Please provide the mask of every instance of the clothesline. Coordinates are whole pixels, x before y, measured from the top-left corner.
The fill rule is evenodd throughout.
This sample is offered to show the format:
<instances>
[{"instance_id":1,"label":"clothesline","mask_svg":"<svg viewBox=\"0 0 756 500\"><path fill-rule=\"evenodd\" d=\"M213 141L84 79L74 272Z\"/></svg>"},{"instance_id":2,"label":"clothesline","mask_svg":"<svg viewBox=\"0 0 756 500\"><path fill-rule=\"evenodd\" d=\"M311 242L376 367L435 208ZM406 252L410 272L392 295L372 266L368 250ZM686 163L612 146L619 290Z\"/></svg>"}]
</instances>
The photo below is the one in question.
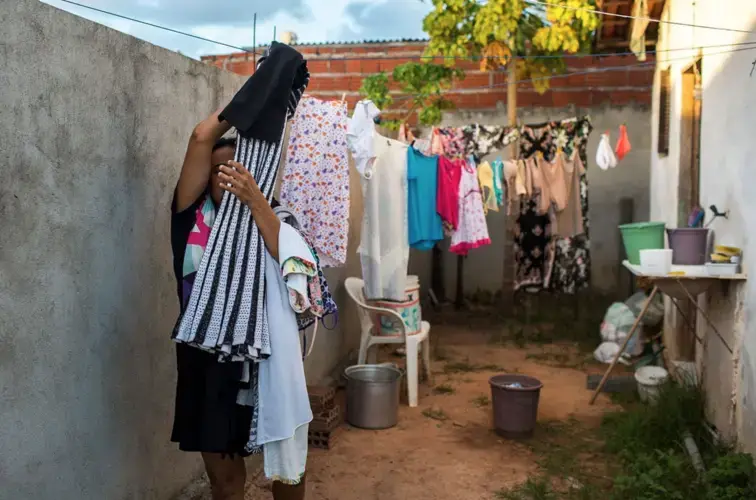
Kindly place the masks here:
<instances>
[{"instance_id":1,"label":"clothesline","mask_svg":"<svg viewBox=\"0 0 756 500\"><path fill-rule=\"evenodd\" d=\"M446 237L450 237L449 250L462 255L491 243L486 222L487 210L495 210L519 201L514 260L517 264L516 287L536 287L571 293L589 284L587 180L584 170L587 140L592 128L589 117L513 127L472 124L467 126L434 128L429 139L416 139L402 129L398 140L379 135L372 120L380 112L371 101L360 101L351 120L347 137L363 187L364 211L360 252L368 299L403 300L409 247L428 251ZM491 153L504 149L519 139L519 153L516 159L489 163L481 160ZM622 150L623 154L629 150L629 140Z\"/></svg>"}]
</instances>

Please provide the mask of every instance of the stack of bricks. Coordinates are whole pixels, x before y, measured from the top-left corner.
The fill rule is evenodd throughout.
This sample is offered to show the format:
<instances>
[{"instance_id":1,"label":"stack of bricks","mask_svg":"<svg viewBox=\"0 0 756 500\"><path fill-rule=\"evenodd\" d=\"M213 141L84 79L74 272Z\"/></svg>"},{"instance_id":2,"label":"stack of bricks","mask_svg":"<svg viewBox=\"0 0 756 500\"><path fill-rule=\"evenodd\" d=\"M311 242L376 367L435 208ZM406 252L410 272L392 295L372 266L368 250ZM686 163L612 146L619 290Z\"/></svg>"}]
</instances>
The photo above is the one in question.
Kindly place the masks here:
<instances>
[{"instance_id":1,"label":"stack of bricks","mask_svg":"<svg viewBox=\"0 0 756 500\"><path fill-rule=\"evenodd\" d=\"M335 394L335 389L330 387L308 387L309 400L314 417L309 426L308 442L310 447L326 449L331 449L338 434L341 427L342 421L341 408L336 403Z\"/></svg>"}]
</instances>

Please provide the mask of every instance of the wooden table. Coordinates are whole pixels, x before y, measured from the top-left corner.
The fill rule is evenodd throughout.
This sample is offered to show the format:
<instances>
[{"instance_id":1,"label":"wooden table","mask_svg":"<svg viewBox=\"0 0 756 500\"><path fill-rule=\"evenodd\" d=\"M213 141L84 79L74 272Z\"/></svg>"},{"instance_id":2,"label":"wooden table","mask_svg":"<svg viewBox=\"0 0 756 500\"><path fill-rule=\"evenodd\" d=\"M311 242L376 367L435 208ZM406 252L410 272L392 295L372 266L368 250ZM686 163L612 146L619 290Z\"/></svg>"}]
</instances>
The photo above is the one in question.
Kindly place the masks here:
<instances>
[{"instance_id":1,"label":"wooden table","mask_svg":"<svg viewBox=\"0 0 756 500\"><path fill-rule=\"evenodd\" d=\"M611 373L639 326L656 294L660 292L670 297L673 303L694 335L699 341L694 327L685 315L677 301L682 300L689 300L704 318L710 327L719 337L727 349L732 353L732 349L711 321L707 313L698 305L697 296L705 292L716 283L727 283L747 280L746 274L712 276L708 274L705 266L672 266L672 272L666 275L645 273L640 266L631 264L626 260L622 263L635 277L645 279L653 283L653 288L620 349L608 368L590 400L590 404L594 403Z\"/></svg>"}]
</instances>

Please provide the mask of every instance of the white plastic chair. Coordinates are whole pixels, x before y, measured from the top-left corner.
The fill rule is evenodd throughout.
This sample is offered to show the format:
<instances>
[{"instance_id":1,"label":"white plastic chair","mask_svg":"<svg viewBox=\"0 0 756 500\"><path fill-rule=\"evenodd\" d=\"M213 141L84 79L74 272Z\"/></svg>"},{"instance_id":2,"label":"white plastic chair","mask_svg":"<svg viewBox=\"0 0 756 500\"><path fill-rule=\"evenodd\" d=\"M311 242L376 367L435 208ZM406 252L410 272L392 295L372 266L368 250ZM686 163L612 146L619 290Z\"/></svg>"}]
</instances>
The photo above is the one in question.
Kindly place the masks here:
<instances>
[{"instance_id":1,"label":"white plastic chair","mask_svg":"<svg viewBox=\"0 0 756 500\"><path fill-rule=\"evenodd\" d=\"M364 283L362 279L351 277L345 280L345 286L348 293L357 306L361 327L361 339L358 364L365 364L370 347L377 344L405 344L406 356L406 372L409 407L416 407L418 403L418 359L421 352L423 359L423 367L426 380L430 380L430 343L429 339L430 325L426 320L421 322L421 331L415 334L407 334L405 324L400 314L392 310L368 305L363 292ZM389 336L376 334L378 330L371 316L377 313L393 317L401 328L401 334ZM371 362L375 364L375 356L374 351L371 355Z\"/></svg>"}]
</instances>

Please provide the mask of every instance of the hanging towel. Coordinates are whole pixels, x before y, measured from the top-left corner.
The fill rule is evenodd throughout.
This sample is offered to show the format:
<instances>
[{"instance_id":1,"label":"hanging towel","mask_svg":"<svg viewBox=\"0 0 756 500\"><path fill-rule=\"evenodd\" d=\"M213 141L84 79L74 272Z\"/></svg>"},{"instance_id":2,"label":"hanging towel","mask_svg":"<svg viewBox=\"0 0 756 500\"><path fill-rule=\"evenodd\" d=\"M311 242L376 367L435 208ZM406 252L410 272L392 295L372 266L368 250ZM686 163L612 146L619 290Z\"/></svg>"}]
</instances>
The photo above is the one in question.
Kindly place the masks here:
<instances>
[{"instance_id":1,"label":"hanging towel","mask_svg":"<svg viewBox=\"0 0 756 500\"><path fill-rule=\"evenodd\" d=\"M601 136L596 155L596 164L603 170L616 167L617 163L617 160L610 144L609 134L604 132Z\"/></svg>"},{"instance_id":2,"label":"hanging towel","mask_svg":"<svg viewBox=\"0 0 756 500\"><path fill-rule=\"evenodd\" d=\"M301 101L292 120L280 195L282 205L293 212L301 225L302 231L310 237L317 249L324 267L336 267L345 265L349 224L349 172L347 148L347 105L341 101L323 101L314 97L304 96Z\"/></svg>"},{"instance_id":3,"label":"hanging towel","mask_svg":"<svg viewBox=\"0 0 756 500\"><path fill-rule=\"evenodd\" d=\"M625 156L630 152L632 148L629 139L626 126L624 124L619 126L619 136L618 141L616 145L615 151L618 161L622 161Z\"/></svg>"},{"instance_id":4,"label":"hanging towel","mask_svg":"<svg viewBox=\"0 0 756 500\"><path fill-rule=\"evenodd\" d=\"M173 339L212 352L227 360L263 359L271 354L265 300L265 249L262 237L248 207L235 196L225 192L195 279L188 305L180 317L173 332ZM250 171L266 198L271 201L278 169L286 120L292 117L309 80L306 63L299 52L286 45L273 43L269 55L260 61L258 69L220 115L237 129L238 137L235 159Z\"/></svg>"}]
</instances>

